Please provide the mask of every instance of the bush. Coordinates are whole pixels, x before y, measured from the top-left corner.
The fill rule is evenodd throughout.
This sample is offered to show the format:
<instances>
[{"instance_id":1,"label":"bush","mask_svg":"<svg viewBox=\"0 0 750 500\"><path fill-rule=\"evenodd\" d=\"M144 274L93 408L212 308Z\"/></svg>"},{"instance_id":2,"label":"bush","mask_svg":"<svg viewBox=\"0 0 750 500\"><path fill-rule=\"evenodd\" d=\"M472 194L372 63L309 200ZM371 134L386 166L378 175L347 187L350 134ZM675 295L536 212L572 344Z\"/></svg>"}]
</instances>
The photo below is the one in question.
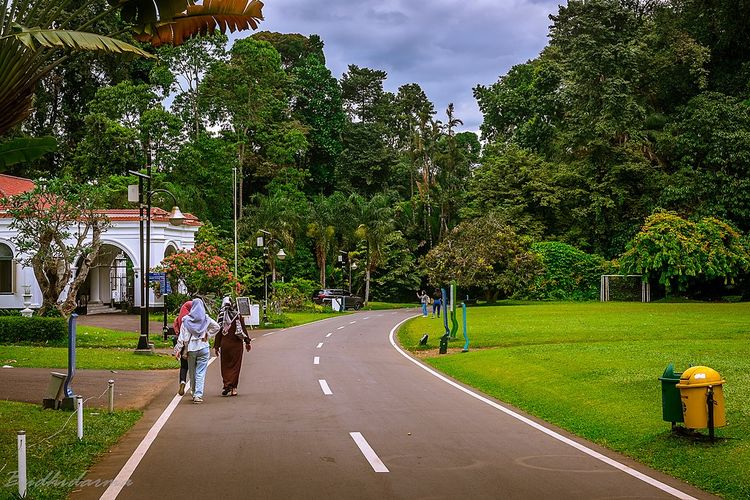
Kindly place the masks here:
<instances>
[{"instance_id":1,"label":"bush","mask_svg":"<svg viewBox=\"0 0 750 500\"><path fill-rule=\"evenodd\" d=\"M0 344L19 343L63 343L67 337L67 321L63 318L32 317L28 318L19 316L0 316Z\"/></svg>"},{"instance_id":2,"label":"bush","mask_svg":"<svg viewBox=\"0 0 750 500\"><path fill-rule=\"evenodd\" d=\"M538 254L543 262L544 270L542 274L535 279L530 291L530 298L541 300L596 300L599 296L600 275L608 273L608 263L601 256L588 254L568 244L557 242L541 242L532 245L532 251Z\"/></svg>"},{"instance_id":3,"label":"bush","mask_svg":"<svg viewBox=\"0 0 750 500\"><path fill-rule=\"evenodd\" d=\"M315 283L309 280L301 278L295 278L288 282L275 282L273 285L273 291L271 295L271 300L278 302L282 310L293 311L299 311L311 307L311 297L312 293L315 288Z\"/></svg>"}]
</instances>

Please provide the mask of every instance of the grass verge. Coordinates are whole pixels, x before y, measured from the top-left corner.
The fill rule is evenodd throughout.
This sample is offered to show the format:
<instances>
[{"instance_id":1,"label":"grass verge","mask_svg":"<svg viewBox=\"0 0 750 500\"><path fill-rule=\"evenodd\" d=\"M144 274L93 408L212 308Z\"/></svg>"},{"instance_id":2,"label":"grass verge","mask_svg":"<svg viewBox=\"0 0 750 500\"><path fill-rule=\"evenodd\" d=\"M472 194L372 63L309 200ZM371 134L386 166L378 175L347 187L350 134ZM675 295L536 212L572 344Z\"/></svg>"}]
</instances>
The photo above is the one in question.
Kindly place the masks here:
<instances>
[{"instance_id":1,"label":"grass verge","mask_svg":"<svg viewBox=\"0 0 750 500\"><path fill-rule=\"evenodd\" d=\"M442 356L432 355L443 332L442 322L431 318L418 318L407 323L398 334L402 345L412 350L427 349L425 361L436 368L486 393L579 435L702 488L730 499L750 498L750 413L746 403L750 398L750 346L747 342L750 320L750 304L661 303L657 304L623 303L543 303L471 308L467 311L471 352ZM679 371L696 364L706 365L718 370L728 383L724 386L728 426L717 430L718 442L714 444L672 435L669 423L661 421L661 395L658 377L671 361ZM420 348L417 342L424 333L431 335L428 347ZM464 341L459 327L458 339L451 341L452 347L461 347Z\"/></svg>"},{"instance_id":2,"label":"grass verge","mask_svg":"<svg viewBox=\"0 0 750 500\"><path fill-rule=\"evenodd\" d=\"M17 481L13 481L17 473L17 431L25 429L27 444L27 462L28 498L41 499L65 499L89 467L119 439L141 417L141 412L133 410L115 412L111 414L97 410L84 410L84 438L80 443L76 436L75 413L41 409L40 405L4 401L0 403L0 498L17 498ZM48 440L43 439L56 433L70 419L63 431ZM100 478L104 480L114 478Z\"/></svg>"}]
</instances>

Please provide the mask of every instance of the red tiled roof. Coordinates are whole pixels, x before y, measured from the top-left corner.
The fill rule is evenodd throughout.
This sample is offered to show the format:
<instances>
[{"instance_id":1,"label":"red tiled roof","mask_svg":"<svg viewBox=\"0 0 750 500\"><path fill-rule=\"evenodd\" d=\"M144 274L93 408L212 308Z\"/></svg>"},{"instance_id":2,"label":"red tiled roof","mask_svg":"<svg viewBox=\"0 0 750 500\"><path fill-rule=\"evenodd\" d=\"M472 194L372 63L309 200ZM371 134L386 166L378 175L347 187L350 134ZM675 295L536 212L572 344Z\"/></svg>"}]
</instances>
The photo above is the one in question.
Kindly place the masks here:
<instances>
[{"instance_id":1,"label":"red tiled roof","mask_svg":"<svg viewBox=\"0 0 750 500\"><path fill-rule=\"evenodd\" d=\"M2 174L0 174L0 198L14 196L34 189L35 183L28 179ZM139 221L139 209L109 209L98 211L107 215L111 221L116 222L135 221ZM151 212L151 222L169 222L169 212L158 207L152 207ZM183 225L198 226L202 225L199 219L190 213L184 213L185 220L183 221ZM0 218L8 218L9 214L3 210L0 214Z\"/></svg>"},{"instance_id":2,"label":"red tiled roof","mask_svg":"<svg viewBox=\"0 0 750 500\"><path fill-rule=\"evenodd\" d=\"M17 195L34 189L35 183L28 179L13 176L4 174L0 174L0 197L8 197Z\"/></svg>"}]
</instances>

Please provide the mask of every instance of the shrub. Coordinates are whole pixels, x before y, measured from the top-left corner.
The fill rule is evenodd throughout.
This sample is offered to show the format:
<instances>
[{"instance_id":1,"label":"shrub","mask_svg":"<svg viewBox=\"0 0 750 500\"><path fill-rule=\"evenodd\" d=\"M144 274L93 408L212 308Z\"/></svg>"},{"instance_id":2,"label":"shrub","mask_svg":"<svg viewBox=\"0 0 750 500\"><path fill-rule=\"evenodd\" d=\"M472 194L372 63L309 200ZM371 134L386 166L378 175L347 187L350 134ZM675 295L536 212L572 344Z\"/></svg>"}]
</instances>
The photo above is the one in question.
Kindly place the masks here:
<instances>
[{"instance_id":1,"label":"shrub","mask_svg":"<svg viewBox=\"0 0 750 500\"><path fill-rule=\"evenodd\" d=\"M62 318L32 317L28 318L19 316L0 316L0 343L4 344L13 343L63 343L67 337L67 327L66 320Z\"/></svg>"},{"instance_id":2,"label":"shrub","mask_svg":"<svg viewBox=\"0 0 750 500\"><path fill-rule=\"evenodd\" d=\"M165 298L165 302L168 312L177 314L182 304L191 299L190 295L178 293L172 293L164 296Z\"/></svg>"},{"instance_id":3,"label":"shrub","mask_svg":"<svg viewBox=\"0 0 750 500\"><path fill-rule=\"evenodd\" d=\"M286 283L280 282L273 283L273 291L271 297L272 300L278 302L282 310L293 311L297 311L309 308L311 305L311 296L315 286L314 282L301 278L295 278Z\"/></svg>"},{"instance_id":4,"label":"shrub","mask_svg":"<svg viewBox=\"0 0 750 500\"><path fill-rule=\"evenodd\" d=\"M532 245L532 250L539 255L544 267L543 273L536 278L530 290L530 298L541 300L596 300L599 295L600 275L608 273L608 264L602 257L584 252L570 245L559 242L540 242Z\"/></svg>"}]
</instances>

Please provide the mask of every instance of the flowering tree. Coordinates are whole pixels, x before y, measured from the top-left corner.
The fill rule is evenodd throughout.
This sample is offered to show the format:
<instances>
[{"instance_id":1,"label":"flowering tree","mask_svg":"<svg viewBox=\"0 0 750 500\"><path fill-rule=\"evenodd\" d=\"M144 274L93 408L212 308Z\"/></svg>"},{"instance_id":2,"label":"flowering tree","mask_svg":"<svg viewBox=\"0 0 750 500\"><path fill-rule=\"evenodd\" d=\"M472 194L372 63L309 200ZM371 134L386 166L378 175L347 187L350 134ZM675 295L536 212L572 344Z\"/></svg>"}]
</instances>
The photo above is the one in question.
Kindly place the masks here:
<instances>
[{"instance_id":1,"label":"flowering tree","mask_svg":"<svg viewBox=\"0 0 750 500\"><path fill-rule=\"evenodd\" d=\"M198 244L195 248L173 254L165 258L160 266L167 274L170 280L174 284L181 281L186 287L189 294L207 294L211 293L222 294L234 292L239 292L237 280L230 271L227 260L219 256L216 248L206 244Z\"/></svg>"}]
</instances>

